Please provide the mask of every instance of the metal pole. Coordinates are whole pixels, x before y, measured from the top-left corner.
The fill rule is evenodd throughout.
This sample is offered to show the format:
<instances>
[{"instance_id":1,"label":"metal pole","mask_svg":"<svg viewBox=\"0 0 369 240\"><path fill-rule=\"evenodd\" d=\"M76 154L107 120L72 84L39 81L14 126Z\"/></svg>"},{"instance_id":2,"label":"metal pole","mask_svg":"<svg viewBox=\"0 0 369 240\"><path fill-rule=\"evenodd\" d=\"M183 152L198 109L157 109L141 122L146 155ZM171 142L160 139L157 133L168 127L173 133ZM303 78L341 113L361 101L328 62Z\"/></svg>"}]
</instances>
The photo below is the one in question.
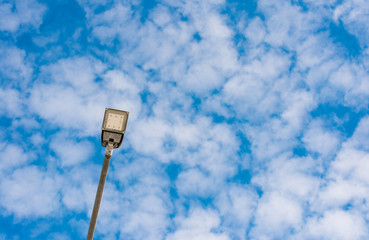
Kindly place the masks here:
<instances>
[{"instance_id":1,"label":"metal pole","mask_svg":"<svg viewBox=\"0 0 369 240\"><path fill-rule=\"evenodd\" d=\"M107 147L106 146L105 156L102 169L101 172L99 183L96 195L92 214L89 227L87 238L87 240L92 240L93 238L95 228L99 210L102 197L105 183L109 166L110 161L112 154L113 149L113 145L110 141Z\"/></svg>"}]
</instances>

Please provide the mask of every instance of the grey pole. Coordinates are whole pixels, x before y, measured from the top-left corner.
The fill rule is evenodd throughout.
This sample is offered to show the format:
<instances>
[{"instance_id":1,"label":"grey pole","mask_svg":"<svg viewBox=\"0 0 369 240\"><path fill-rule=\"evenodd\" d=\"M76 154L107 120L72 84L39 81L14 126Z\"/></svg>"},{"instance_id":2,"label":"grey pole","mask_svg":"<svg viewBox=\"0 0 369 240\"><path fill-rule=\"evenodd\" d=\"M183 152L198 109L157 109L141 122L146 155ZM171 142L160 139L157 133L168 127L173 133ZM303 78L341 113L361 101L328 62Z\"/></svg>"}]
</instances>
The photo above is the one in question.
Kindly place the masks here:
<instances>
[{"instance_id":1,"label":"grey pole","mask_svg":"<svg viewBox=\"0 0 369 240\"><path fill-rule=\"evenodd\" d=\"M93 210L91 217L88 233L87 238L87 240L92 240L93 238L95 228L99 210L102 197L105 183L109 166L109 165L113 150L113 143L109 142L106 148L104 162L103 161L103 166L101 172L99 183L95 199Z\"/></svg>"}]
</instances>

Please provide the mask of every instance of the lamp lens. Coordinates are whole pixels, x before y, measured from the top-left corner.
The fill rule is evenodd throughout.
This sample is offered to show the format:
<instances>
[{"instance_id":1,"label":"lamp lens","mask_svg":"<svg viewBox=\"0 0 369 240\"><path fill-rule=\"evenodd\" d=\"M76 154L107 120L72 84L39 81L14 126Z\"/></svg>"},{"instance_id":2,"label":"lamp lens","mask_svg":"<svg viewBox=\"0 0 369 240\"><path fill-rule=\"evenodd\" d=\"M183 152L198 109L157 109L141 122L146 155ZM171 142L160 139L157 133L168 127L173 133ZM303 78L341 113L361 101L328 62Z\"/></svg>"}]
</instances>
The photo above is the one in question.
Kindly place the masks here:
<instances>
[{"instance_id":1,"label":"lamp lens","mask_svg":"<svg viewBox=\"0 0 369 240\"><path fill-rule=\"evenodd\" d=\"M122 131L124 118L124 115L121 115L113 113L108 113L106 125L106 128L113 130L120 131Z\"/></svg>"}]
</instances>

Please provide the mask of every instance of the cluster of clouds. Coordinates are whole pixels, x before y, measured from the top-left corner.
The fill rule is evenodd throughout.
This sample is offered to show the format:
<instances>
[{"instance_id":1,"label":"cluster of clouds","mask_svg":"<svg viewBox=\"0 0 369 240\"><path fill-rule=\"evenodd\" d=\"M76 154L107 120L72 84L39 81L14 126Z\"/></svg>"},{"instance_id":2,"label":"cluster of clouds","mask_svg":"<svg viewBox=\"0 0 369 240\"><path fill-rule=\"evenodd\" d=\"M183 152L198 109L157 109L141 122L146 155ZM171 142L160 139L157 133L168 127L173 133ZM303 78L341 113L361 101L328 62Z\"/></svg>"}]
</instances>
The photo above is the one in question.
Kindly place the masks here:
<instances>
[{"instance_id":1,"label":"cluster of clouds","mask_svg":"<svg viewBox=\"0 0 369 240\"><path fill-rule=\"evenodd\" d=\"M203 240L256 239L368 239L369 157L369 98L368 5L362 0L294 1L260 0L249 6L236 1L213 0L203 1L161 1L152 5L139 1L44 1L0 1L0 214L0 239L26 238L73 239L86 236L104 151L99 142L101 122L105 106L130 111L127 131L122 148L114 151L99 216L95 236L102 239L199 239ZM84 12L81 26L68 21L61 23L71 29L70 35L63 34L61 25L49 26L45 18L58 9L58 5ZM23 229L15 232L9 231L11 224Z\"/></svg>"}]
</instances>

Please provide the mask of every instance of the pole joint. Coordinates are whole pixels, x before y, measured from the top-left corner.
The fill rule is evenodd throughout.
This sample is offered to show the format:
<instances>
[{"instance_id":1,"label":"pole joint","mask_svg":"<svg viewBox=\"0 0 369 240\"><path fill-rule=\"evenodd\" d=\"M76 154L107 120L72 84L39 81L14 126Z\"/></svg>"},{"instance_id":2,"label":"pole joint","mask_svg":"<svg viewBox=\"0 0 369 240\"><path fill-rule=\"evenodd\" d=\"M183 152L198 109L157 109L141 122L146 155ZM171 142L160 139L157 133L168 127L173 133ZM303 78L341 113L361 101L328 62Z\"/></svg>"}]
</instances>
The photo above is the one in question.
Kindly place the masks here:
<instances>
[{"instance_id":1,"label":"pole joint","mask_svg":"<svg viewBox=\"0 0 369 240\"><path fill-rule=\"evenodd\" d=\"M105 156L110 157L112 156L114 145L113 147L113 142L109 141L107 147L106 146Z\"/></svg>"}]
</instances>

